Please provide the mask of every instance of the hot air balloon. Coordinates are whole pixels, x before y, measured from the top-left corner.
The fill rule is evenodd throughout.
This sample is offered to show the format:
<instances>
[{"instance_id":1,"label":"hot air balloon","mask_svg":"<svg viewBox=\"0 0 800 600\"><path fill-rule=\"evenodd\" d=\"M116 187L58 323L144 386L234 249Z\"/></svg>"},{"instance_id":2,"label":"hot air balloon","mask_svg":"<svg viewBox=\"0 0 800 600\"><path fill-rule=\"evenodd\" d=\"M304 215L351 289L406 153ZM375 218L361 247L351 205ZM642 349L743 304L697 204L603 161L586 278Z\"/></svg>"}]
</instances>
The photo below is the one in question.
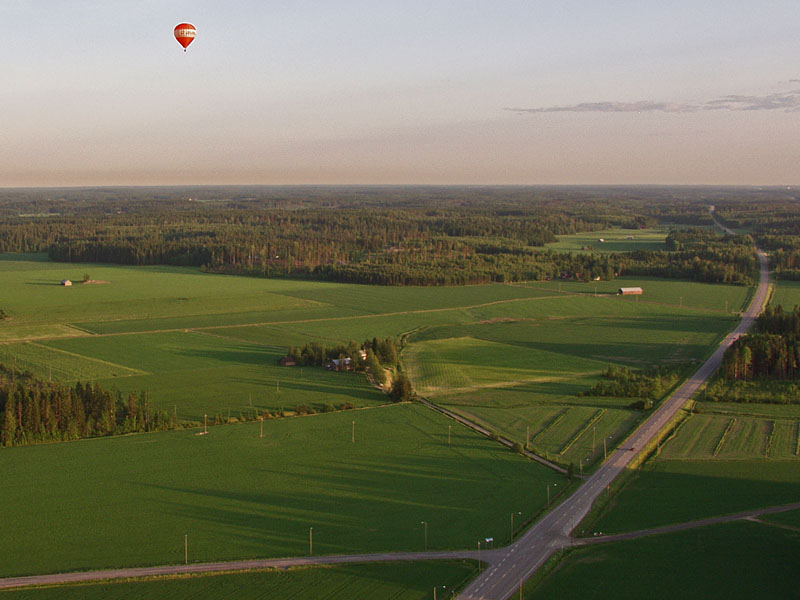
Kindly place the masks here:
<instances>
[{"instance_id":1,"label":"hot air balloon","mask_svg":"<svg viewBox=\"0 0 800 600\"><path fill-rule=\"evenodd\" d=\"M174 35L176 39L183 47L185 52L187 47L193 42L196 36L196 28L191 23L179 23L174 30Z\"/></svg>"}]
</instances>

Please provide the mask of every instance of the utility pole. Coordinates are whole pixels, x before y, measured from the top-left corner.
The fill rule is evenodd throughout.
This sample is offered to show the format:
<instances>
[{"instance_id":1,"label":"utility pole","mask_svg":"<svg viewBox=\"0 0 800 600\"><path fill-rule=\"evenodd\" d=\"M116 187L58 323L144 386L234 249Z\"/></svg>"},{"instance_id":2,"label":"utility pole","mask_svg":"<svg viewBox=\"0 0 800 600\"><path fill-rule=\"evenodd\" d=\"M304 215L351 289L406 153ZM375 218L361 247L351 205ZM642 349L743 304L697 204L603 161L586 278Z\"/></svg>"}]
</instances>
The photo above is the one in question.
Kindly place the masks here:
<instances>
[{"instance_id":1,"label":"utility pole","mask_svg":"<svg viewBox=\"0 0 800 600\"><path fill-rule=\"evenodd\" d=\"M188 534L185 534L185 564L189 565L188 564Z\"/></svg>"},{"instance_id":2,"label":"utility pole","mask_svg":"<svg viewBox=\"0 0 800 600\"><path fill-rule=\"evenodd\" d=\"M207 414L204 414L204 434L207 434Z\"/></svg>"},{"instance_id":3,"label":"utility pole","mask_svg":"<svg viewBox=\"0 0 800 600\"><path fill-rule=\"evenodd\" d=\"M525 448L528 449L530 445L530 425L526 426L526 444Z\"/></svg>"},{"instance_id":4,"label":"utility pole","mask_svg":"<svg viewBox=\"0 0 800 600\"><path fill-rule=\"evenodd\" d=\"M421 521L420 523L424 525L424 548L427 553L428 545L428 525L427 521Z\"/></svg>"},{"instance_id":5,"label":"utility pole","mask_svg":"<svg viewBox=\"0 0 800 600\"><path fill-rule=\"evenodd\" d=\"M309 556L313 556L313 527L309 527Z\"/></svg>"},{"instance_id":6,"label":"utility pole","mask_svg":"<svg viewBox=\"0 0 800 600\"><path fill-rule=\"evenodd\" d=\"M547 488L547 505L549 508L550 502L550 486L548 483Z\"/></svg>"},{"instance_id":7,"label":"utility pole","mask_svg":"<svg viewBox=\"0 0 800 600\"><path fill-rule=\"evenodd\" d=\"M452 425L448 425L448 445L451 445L451 437Z\"/></svg>"},{"instance_id":8,"label":"utility pole","mask_svg":"<svg viewBox=\"0 0 800 600\"><path fill-rule=\"evenodd\" d=\"M584 474L583 473L582 464L582 457L579 462L580 467L580 475Z\"/></svg>"},{"instance_id":9,"label":"utility pole","mask_svg":"<svg viewBox=\"0 0 800 600\"><path fill-rule=\"evenodd\" d=\"M262 438L264 437L263 430L263 418L260 418L260 438Z\"/></svg>"},{"instance_id":10,"label":"utility pole","mask_svg":"<svg viewBox=\"0 0 800 600\"><path fill-rule=\"evenodd\" d=\"M592 453L596 452L595 451L596 441L596 426L593 426L593 436L592 449Z\"/></svg>"},{"instance_id":11,"label":"utility pole","mask_svg":"<svg viewBox=\"0 0 800 600\"><path fill-rule=\"evenodd\" d=\"M607 457L607 453L606 438L603 439L604 449L604 461Z\"/></svg>"},{"instance_id":12,"label":"utility pole","mask_svg":"<svg viewBox=\"0 0 800 600\"><path fill-rule=\"evenodd\" d=\"M355 429L355 421L352 421L352 425L351 442L354 443L355 443L355 437L354 433Z\"/></svg>"}]
</instances>

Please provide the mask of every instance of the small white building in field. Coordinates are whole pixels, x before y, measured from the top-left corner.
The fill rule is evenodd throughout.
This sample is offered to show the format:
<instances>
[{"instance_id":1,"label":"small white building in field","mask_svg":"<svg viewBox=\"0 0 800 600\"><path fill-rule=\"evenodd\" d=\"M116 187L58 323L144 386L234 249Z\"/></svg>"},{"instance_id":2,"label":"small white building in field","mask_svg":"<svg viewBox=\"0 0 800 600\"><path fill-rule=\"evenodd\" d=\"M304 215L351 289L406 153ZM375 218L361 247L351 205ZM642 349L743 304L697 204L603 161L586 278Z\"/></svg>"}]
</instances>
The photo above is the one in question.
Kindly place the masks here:
<instances>
[{"instance_id":1,"label":"small white building in field","mask_svg":"<svg viewBox=\"0 0 800 600\"><path fill-rule=\"evenodd\" d=\"M64 280L62 280L61 285L64 286L71 286L73 285L71 281L72 280L66 279Z\"/></svg>"},{"instance_id":2,"label":"small white building in field","mask_svg":"<svg viewBox=\"0 0 800 600\"><path fill-rule=\"evenodd\" d=\"M640 287L622 287L618 289L618 295L642 295L644 290Z\"/></svg>"}]
</instances>

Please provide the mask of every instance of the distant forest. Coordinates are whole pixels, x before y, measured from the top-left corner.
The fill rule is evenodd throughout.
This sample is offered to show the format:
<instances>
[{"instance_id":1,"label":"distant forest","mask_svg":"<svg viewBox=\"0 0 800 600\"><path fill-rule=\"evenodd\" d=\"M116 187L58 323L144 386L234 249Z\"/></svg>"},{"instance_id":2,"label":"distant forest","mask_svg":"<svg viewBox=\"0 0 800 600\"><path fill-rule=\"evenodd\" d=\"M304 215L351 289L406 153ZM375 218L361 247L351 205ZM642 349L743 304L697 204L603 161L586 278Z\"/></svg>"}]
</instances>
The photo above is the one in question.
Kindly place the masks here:
<instances>
[{"instance_id":1,"label":"distant forest","mask_svg":"<svg viewBox=\"0 0 800 600\"><path fill-rule=\"evenodd\" d=\"M102 188L54 190L26 189L0 190L0 252L47 252L52 260L140 265L164 264L201 267L207 271L263 277L286 277L385 285L446 285L565 278L587 281L598 277L607 281L619 275L645 275L737 284L751 284L758 265L750 235L723 236L712 226L709 204L728 225L753 231L755 239L775 251L782 276L795 278L800 272L800 247L795 243L800 224L797 199L778 192L732 188L390 187L200 187L196 188ZM627 253L559 252L545 247L561 235L596 231L611 227L633 230L666 224L673 228L664 251L639 251Z\"/></svg>"}]
</instances>

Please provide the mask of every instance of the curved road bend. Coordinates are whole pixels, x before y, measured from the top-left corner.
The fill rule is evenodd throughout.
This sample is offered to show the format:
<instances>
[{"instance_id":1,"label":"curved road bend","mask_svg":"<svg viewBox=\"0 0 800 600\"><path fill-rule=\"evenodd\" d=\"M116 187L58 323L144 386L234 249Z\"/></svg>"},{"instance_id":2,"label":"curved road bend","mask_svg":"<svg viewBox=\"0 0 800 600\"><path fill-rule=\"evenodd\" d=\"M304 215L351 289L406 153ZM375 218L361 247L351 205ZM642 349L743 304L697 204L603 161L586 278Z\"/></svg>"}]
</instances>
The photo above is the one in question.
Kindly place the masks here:
<instances>
[{"instance_id":1,"label":"curved road bend","mask_svg":"<svg viewBox=\"0 0 800 600\"><path fill-rule=\"evenodd\" d=\"M528 579L555 551L571 545L570 533L584 518L597 498L632 461L638 454L672 419L706 381L720 366L724 352L735 339L747 332L762 309L767 298L769 283L767 256L759 249L760 275L759 284L749 307L743 314L740 324L726 337L708 360L647 420L608 459L578 490L534 525L513 544L501 549L502 555L496 563L484 571L457 597L461 600L505 600L519 589L520 582Z\"/></svg>"}]
</instances>

